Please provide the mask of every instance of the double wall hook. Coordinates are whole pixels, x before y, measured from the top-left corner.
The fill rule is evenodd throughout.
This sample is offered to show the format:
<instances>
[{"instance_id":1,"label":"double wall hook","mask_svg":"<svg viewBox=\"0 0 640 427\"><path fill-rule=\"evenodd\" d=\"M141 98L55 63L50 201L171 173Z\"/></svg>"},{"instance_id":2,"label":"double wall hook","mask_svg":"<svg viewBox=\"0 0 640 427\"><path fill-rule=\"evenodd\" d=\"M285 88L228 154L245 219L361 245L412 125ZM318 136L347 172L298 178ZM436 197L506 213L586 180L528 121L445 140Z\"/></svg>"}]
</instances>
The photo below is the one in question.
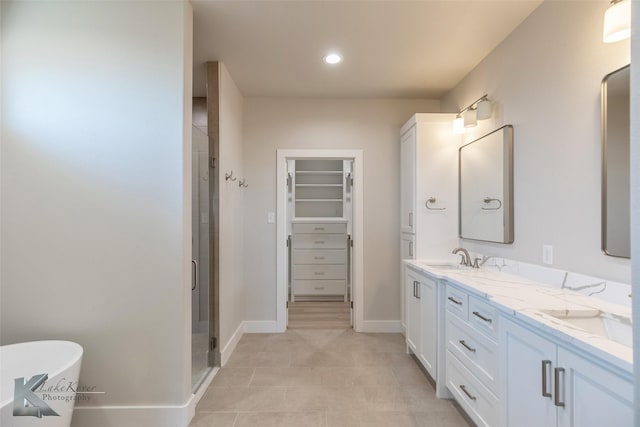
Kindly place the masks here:
<instances>
[{"instance_id":1,"label":"double wall hook","mask_svg":"<svg viewBox=\"0 0 640 427\"><path fill-rule=\"evenodd\" d=\"M237 179L237 177L234 177L233 174L234 174L232 169L230 173L225 173L225 181L231 180L232 181L236 181Z\"/></svg>"},{"instance_id":2,"label":"double wall hook","mask_svg":"<svg viewBox=\"0 0 640 427\"><path fill-rule=\"evenodd\" d=\"M247 188L248 186L247 182L246 184L246 179L243 179L239 181L238 184L240 188Z\"/></svg>"}]
</instances>

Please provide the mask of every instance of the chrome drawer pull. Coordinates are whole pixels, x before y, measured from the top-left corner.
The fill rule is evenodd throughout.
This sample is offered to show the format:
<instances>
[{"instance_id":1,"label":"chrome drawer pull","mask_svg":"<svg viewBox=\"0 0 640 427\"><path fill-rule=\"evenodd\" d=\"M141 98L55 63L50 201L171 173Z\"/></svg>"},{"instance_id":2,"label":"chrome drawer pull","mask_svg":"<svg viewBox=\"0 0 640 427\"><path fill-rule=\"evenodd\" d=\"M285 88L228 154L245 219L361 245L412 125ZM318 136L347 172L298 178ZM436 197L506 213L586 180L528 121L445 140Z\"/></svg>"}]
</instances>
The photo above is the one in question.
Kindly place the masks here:
<instances>
[{"instance_id":1,"label":"chrome drawer pull","mask_svg":"<svg viewBox=\"0 0 640 427\"><path fill-rule=\"evenodd\" d=\"M322 241L314 241L315 244L323 244L326 242Z\"/></svg>"},{"instance_id":2,"label":"chrome drawer pull","mask_svg":"<svg viewBox=\"0 0 640 427\"><path fill-rule=\"evenodd\" d=\"M323 256L315 256L314 259L317 260L323 260L326 258Z\"/></svg>"},{"instance_id":3,"label":"chrome drawer pull","mask_svg":"<svg viewBox=\"0 0 640 427\"><path fill-rule=\"evenodd\" d=\"M323 290L326 288L324 287L314 287L315 290Z\"/></svg>"},{"instance_id":4,"label":"chrome drawer pull","mask_svg":"<svg viewBox=\"0 0 640 427\"><path fill-rule=\"evenodd\" d=\"M560 400L560 373L562 373L563 381L564 383L565 379L565 368L554 368L555 389L554 404L559 407L565 407L565 402ZM564 399L565 386L563 384L563 401Z\"/></svg>"},{"instance_id":5,"label":"chrome drawer pull","mask_svg":"<svg viewBox=\"0 0 640 427\"><path fill-rule=\"evenodd\" d=\"M467 390L465 385L459 385L459 387L471 400L476 401L476 397L470 394Z\"/></svg>"},{"instance_id":6,"label":"chrome drawer pull","mask_svg":"<svg viewBox=\"0 0 640 427\"><path fill-rule=\"evenodd\" d=\"M463 340L459 340L459 343L463 346L468 350L472 352L476 352L476 349L471 347Z\"/></svg>"},{"instance_id":7,"label":"chrome drawer pull","mask_svg":"<svg viewBox=\"0 0 640 427\"><path fill-rule=\"evenodd\" d=\"M315 227L314 230L319 231L323 231L326 229L323 227Z\"/></svg>"},{"instance_id":8,"label":"chrome drawer pull","mask_svg":"<svg viewBox=\"0 0 640 427\"><path fill-rule=\"evenodd\" d=\"M552 397L552 393L547 391L547 387L548 383L547 378L548 368L550 368L552 363L550 360L543 360L542 363L542 396L545 397Z\"/></svg>"},{"instance_id":9,"label":"chrome drawer pull","mask_svg":"<svg viewBox=\"0 0 640 427\"><path fill-rule=\"evenodd\" d=\"M458 305L462 305L462 302L460 301L455 300L453 297L448 297L448 301L449 300Z\"/></svg>"},{"instance_id":10,"label":"chrome drawer pull","mask_svg":"<svg viewBox=\"0 0 640 427\"><path fill-rule=\"evenodd\" d=\"M476 311L474 311L473 314L482 320L489 323L492 323L492 319L490 318L485 317L478 312Z\"/></svg>"},{"instance_id":11,"label":"chrome drawer pull","mask_svg":"<svg viewBox=\"0 0 640 427\"><path fill-rule=\"evenodd\" d=\"M326 273L322 272L314 272L314 275L323 275Z\"/></svg>"}]
</instances>

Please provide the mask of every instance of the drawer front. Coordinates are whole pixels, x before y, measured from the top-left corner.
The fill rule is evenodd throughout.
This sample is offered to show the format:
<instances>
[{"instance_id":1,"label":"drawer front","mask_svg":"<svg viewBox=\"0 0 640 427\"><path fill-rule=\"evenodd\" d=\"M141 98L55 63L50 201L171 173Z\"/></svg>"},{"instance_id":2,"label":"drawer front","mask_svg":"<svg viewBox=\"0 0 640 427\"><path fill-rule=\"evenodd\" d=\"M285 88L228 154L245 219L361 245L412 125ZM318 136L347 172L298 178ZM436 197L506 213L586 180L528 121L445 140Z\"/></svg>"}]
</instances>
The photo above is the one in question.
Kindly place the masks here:
<instances>
[{"instance_id":1,"label":"drawer front","mask_svg":"<svg viewBox=\"0 0 640 427\"><path fill-rule=\"evenodd\" d=\"M293 229L293 233L298 234L346 234L347 230L345 223L292 223Z\"/></svg>"},{"instance_id":2,"label":"drawer front","mask_svg":"<svg viewBox=\"0 0 640 427\"><path fill-rule=\"evenodd\" d=\"M499 402L496 396L483 386L479 382L455 357L451 352L447 352L446 359L446 383L448 388L458 402L471 418L478 426L489 427L495 427L498 423L498 408Z\"/></svg>"},{"instance_id":3,"label":"drawer front","mask_svg":"<svg viewBox=\"0 0 640 427\"><path fill-rule=\"evenodd\" d=\"M346 248L346 234L320 234L316 235L312 234L303 234L299 235L297 234L293 236L293 249L342 249Z\"/></svg>"},{"instance_id":4,"label":"drawer front","mask_svg":"<svg viewBox=\"0 0 640 427\"><path fill-rule=\"evenodd\" d=\"M293 291L296 296L305 295L344 295L346 291L346 280L295 280L293 284Z\"/></svg>"},{"instance_id":5,"label":"drawer front","mask_svg":"<svg viewBox=\"0 0 640 427\"><path fill-rule=\"evenodd\" d=\"M471 373L472 373L490 390L497 395L498 393L498 349L497 344L481 334L479 334L470 327L455 316L448 314L447 319L446 331L447 337L447 349L457 357Z\"/></svg>"},{"instance_id":6,"label":"drawer front","mask_svg":"<svg viewBox=\"0 0 640 427\"><path fill-rule=\"evenodd\" d=\"M493 339L497 339L498 331L498 322L499 316L497 310L492 305L473 296L469 296L469 323L477 330L485 334Z\"/></svg>"},{"instance_id":7,"label":"drawer front","mask_svg":"<svg viewBox=\"0 0 640 427\"><path fill-rule=\"evenodd\" d=\"M446 306L448 311L454 313L463 319L467 321L468 295L462 291L452 286L447 285L446 290Z\"/></svg>"},{"instance_id":8,"label":"drawer front","mask_svg":"<svg viewBox=\"0 0 640 427\"><path fill-rule=\"evenodd\" d=\"M297 249L293 251L293 265L302 264L346 264L346 249L329 249L325 250L303 249Z\"/></svg>"},{"instance_id":9,"label":"drawer front","mask_svg":"<svg viewBox=\"0 0 640 427\"><path fill-rule=\"evenodd\" d=\"M341 280L346 279L346 265L293 265L293 279L328 280Z\"/></svg>"}]
</instances>

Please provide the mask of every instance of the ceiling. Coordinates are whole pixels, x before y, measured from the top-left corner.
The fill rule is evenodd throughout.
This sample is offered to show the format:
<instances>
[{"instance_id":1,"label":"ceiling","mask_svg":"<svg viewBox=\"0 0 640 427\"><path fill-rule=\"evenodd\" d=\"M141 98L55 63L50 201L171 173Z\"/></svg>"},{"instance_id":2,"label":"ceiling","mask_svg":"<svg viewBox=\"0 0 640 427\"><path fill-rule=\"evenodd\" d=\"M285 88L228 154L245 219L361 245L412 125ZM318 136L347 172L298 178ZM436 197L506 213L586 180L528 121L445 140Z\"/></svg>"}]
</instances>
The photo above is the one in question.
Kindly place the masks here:
<instances>
[{"instance_id":1,"label":"ceiling","mask_svg":"<svg viewBox=\"0 0 640 427\"><path fill-rule=\"evenodd\" d=\"M307 1L301 0L279 1L216 1L192 0L194 11L194 96L205 96L205 62L210 61L223 61L243 95L249 97L432 98L436 100L457 84L468 73L540 4L542 0L513 0L485 1L481 0L381 1ZM323 56L330 50L339 51L345 59L340 65L330 66L323 63Z\"/></svg>"}]
</instances>

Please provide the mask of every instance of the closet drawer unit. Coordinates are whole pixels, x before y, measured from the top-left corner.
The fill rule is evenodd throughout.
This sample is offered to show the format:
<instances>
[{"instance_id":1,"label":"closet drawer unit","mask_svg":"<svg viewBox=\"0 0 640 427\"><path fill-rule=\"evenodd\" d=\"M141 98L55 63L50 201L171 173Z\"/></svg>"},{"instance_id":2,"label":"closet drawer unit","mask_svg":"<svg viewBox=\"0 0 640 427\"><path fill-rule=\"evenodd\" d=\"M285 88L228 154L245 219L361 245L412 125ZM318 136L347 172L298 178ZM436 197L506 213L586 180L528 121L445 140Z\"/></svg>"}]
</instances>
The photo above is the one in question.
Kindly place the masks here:
<instances>
[{"instance_id":1,"label":"closet drawer unit","mask_svg":"<svg viewBox=\"0 0 640 427\"><path fill-rule=\"evenodd\" d=\"M461 317L462 319L467 320L468 297L466 293L452 286L448 285L446 287L446 304L447 310Z\"/></svg>"},{"instance_id":2,"label":"closet drawer unit","mask_svg":"<svg viewBox=\"0 0 640 427\"><path fill-rule=\"evenodd\" d=\"M475 331L464 322L460 320L455 316L447 314L446 334L447 336L447 349L456 356L463 365L480 380L480 382L496 395L498 390L498 347L496 343Z\"/></svg>"},{"instance_id":3,"label":"closet drawer unit","mask_svg":"<svg viewBox=\"0 0 640 427\"><path fill-rule=\"evenodd\" d=\"M346 279L346 267L343 263L342 265L293 265L293 279L296 280L307 279L311 280L315 279L320 280L337 280Z\"/></svg>"},{"instance_id":4,"label":"closet drawer unit","mask_svg":"<svg viewBox=\"0 0 640 427\"><path fill-rule=\"evenodd\" d=\"M346 290L346 280L296 280L294 283L294 291L296 296L313 295L313 296L320 295L344 295Z\"/></svg>"},{"instance_id":5,"label":"closet drawer unit","mask_svg":"<svg viewBox=\"0 0 640 427\"><path fill-rule=\"evenodd\" d=\"M293 236L293 249L344 249L347 245L346 234L328 234L324 235L304 234Z\"/></svg>"},{"instance_id":6,"label":"closet drawer unit","mask_svg":"<svg viewBox=\"0 0 640 427\"><path fill-rule=\"evenodd\" d=\"M347 230L345 223L293 223L293 233L298 234L346 234Z\"/></svg>"},{"instance_id":7,"label":"closet drawer unit","mask_svg":"<svg viewBox=\"0 0 640 427\"><path fill-rule=\"evenodd\" d=\"M293 251L293 259L292 261L294 265L315 264L344 264L346 261L346 249L328 249L324 250L304 249L297 249Z\"/></svg>"},{"instance_id":8,"label":"closet drawer unit","mask_svg":"<svg viewBox=\"0 0 640 427\"><path fill-rule=\"evenodd\" d=\"M498 329L498 318L499 318L497 310L489 304L473 296L469 296L469 323L477 330L495 340L497 339Z\"/></svg>"},{"instance_id":9,"label":"closet drawer unit","mask_svg":"<svg viewBox=\"0 0 640 427\"><path fill-rule=\"evenodd\" d=\"M499 401L495 395L481 384L456 358L456 357L448 351L446 359L446 382L447 386L458 402L478 427L492 427L498 425L498 419Z\"/></svg>"}]
</instances>

